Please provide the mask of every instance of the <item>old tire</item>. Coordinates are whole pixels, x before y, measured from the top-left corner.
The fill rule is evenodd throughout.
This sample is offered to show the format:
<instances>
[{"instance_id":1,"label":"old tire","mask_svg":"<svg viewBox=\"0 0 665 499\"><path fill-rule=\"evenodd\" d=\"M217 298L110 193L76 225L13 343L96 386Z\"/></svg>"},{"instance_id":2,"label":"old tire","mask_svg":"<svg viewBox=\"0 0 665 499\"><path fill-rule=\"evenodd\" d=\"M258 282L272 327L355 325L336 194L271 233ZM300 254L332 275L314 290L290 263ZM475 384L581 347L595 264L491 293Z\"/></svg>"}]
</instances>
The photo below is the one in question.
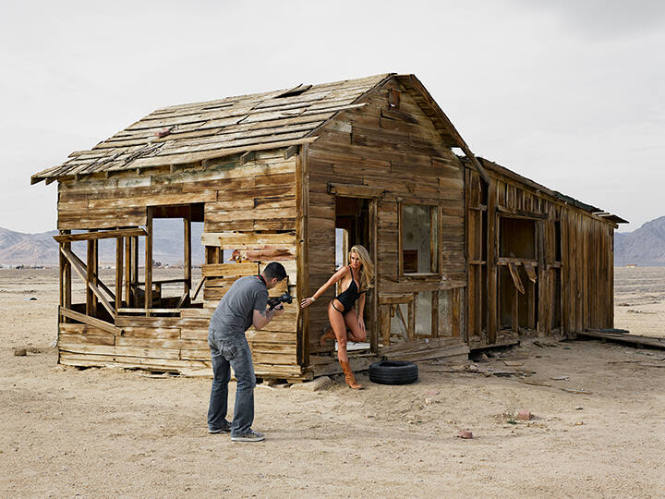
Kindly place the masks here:
<instances>
[{"instance_id":1,"label":"old tire","mask_svg":"<svg viewBox=\"0 0 665 499\"><path fill-rule=\"evenodd\" d=\"M411 362L388 360L384 360L371 364L369 368L369 377L371 382L382 384L397 385L413 383L418 379L418 369L417 365Z\"/></svg>"}]
</instances>

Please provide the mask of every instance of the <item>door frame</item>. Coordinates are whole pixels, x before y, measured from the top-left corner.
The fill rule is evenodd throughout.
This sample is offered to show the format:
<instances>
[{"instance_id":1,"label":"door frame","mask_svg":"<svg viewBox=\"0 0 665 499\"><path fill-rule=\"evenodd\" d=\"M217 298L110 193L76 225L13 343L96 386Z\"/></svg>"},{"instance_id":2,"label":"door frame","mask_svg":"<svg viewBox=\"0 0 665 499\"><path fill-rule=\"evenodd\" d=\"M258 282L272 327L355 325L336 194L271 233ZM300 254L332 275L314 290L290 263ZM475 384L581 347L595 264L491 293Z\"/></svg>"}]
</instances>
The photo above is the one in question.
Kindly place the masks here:
<instances>
[{"instance_id":1,"label":"door frame","mask_svg":"<svg viewBox=\"0 0 665 499\"><path fill-rule=\"evenodd\" d=\"M334 195L335 199L341 197L361 199L365 199L369 201L369 227L368 234L371 242L370 257L372 258L375 270L374 283L371 302L372 312L374 318L371 330L368 333L370 345L370 351L373 353L378 353L379 322L379 301L378 299L380 275L379 277L378 254L379 239L378 228L378 203L379 199L383 194L382 190L371 188L363 185L343 184L328 183L328 192ZM337 215L335 211L335 220Z\"/></svg>"}]
</instances>

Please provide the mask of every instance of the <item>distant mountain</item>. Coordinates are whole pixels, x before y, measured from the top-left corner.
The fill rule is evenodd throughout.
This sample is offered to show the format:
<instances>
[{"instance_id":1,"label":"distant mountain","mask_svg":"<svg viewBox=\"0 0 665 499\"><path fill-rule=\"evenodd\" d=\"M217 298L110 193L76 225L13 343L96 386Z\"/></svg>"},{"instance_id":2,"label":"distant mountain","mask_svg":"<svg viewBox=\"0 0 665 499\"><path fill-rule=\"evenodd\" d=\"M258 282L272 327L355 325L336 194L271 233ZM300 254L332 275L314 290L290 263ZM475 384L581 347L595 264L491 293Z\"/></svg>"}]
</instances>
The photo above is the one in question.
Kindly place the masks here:
<instances>
[{"instance_id":1,"label":"distant mountain","mask_svg":"<svg viewBox=\"0 0 665 499\"><path fill-rule=\"evenodd\" d=\"M7 265L41 265L50 266L58 264L58 244L52 237L59 232L55 231L32 234L22 233L0 228L0 264ZM172 265L182 263L184 251L183 230L183 222L179 219L154 219L153 258L155 262ZM192 223L192 262L196 265L203 263L203 255L204 251L200 241L203 228L203 223ZM100 264L115 264L115 240L101 240L99 247L99 254ZM85 261L86 249L86 243L78 242L73 244L73 251ZM143 253L143 244L140 244L139 252L141 262Z\"/></svg>"},{"instance_id":2,"label":"distant mountain","mask_svg":"<svg viewBox=\"0 0 665 499\"><path fill-rule=\"evenodd\" d=\"M0 227L0 264L6 264L45 265L58 262L58 246L52 237L59 232L55 231L32 234L28 234L16 232L6 229Z\"/></svg>"},{"instance_id":3,"label":"distant mountain","mask_svg":"<svg viewBox=\"0 0 665 499\"><path fill-rule=\"evenodd\" d=\"M615 265L620 266L634 264L641 266L665 266L665 216L647 222L639 228L632 232L626 233L615 233L615 237L614 241Z\"/></svg>"}]
</instances>

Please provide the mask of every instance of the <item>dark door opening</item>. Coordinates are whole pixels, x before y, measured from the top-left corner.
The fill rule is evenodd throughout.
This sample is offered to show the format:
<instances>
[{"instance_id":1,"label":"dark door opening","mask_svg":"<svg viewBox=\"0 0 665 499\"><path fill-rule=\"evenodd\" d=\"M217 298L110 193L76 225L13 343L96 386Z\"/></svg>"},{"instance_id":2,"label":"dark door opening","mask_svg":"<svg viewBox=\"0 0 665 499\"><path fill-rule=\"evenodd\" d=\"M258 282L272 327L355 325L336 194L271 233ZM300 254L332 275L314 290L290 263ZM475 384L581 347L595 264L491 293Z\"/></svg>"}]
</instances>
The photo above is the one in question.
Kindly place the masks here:
<instances>
[{"instance_id":1,"label":"dark door opening","mask_svg":"<svg viewBox=\"0 0 665 499\"><path fill-rule=\"evenodd\" d=\"M519 333L520 329L536 330L538 318L538 293L537 272L538 268L537 251L538 244L537 237L537 221L532 219L502 216L499 221L498 301L499 305L499 327L504 330L510 329L515 333Z\"/></svg>"}]
</instances>

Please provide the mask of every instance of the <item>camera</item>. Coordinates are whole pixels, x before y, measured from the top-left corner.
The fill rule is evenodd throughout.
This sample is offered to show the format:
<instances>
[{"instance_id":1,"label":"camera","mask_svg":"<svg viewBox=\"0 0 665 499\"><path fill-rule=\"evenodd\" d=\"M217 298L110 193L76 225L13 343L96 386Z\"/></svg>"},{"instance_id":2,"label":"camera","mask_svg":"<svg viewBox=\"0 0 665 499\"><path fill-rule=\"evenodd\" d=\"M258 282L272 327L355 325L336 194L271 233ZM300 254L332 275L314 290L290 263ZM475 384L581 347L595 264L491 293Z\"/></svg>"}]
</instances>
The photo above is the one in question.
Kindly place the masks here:
<instances>
[{"instance_id":1,"label":"camera","mask_svg":"<svg viewBox=\"0 0 665 499\"><path fill-rule=\"evenodd\" d=\"M293 300L293 298L288 291L277 297L272 297L268 299L269 310L273 309L282 303L286 303L291 304Z\"/></svg>"}]
</instances>

